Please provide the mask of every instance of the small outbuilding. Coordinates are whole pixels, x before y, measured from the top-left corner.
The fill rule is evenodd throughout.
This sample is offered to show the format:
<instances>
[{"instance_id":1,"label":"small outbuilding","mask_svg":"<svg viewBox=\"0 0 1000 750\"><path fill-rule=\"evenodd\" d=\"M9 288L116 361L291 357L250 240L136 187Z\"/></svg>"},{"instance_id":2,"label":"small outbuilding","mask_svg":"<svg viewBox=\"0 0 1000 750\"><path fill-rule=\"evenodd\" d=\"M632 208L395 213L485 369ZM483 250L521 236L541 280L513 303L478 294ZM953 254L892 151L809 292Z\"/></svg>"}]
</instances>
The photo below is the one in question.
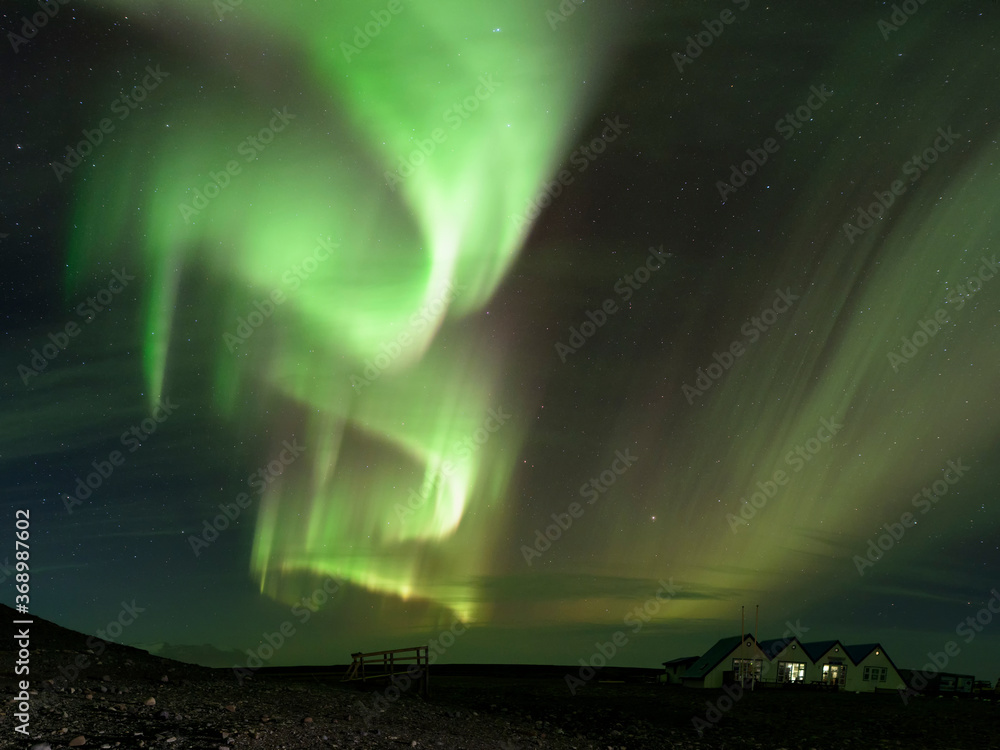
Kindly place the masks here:
<instances>
[{"instance_id":1,"label":"small outbuilding","mask_svg":"<svg viewBox=\"0 0 1000 750\"><path fill-rule=\"evenodd\" d=\"M697 662L700 657L696 656L688 656L679 658L663 663L664 671L660 681L669 684L682 684L682 677L684 673L693 663Z\"/></svg>"},{"instance_id":2,"label":"small outbuilding","mask_svg":"<svg viewBox=\"0 0 1000 750\"><path fill-rule=\"evenodd\" d=\"M901 670L901 680L905 680L906 687L924 695L964 696L973 694L976 681L973 675L940 672L928 675L920 670Z\"/></svg>"}]
</instances>

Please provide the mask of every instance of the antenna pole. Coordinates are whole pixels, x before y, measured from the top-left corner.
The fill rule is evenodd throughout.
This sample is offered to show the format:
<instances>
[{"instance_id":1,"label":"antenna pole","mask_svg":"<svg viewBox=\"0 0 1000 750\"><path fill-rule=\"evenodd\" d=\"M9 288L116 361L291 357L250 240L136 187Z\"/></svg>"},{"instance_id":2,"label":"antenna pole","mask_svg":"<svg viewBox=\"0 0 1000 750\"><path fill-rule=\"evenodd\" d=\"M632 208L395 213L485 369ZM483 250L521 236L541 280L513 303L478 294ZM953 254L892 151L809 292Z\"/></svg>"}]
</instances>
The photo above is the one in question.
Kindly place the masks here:
<instances>
[{"instance_id":1,"label":"antenna pole","mask_svg":"<svg viewBox=\"0 0 1000 750\"><path fill-rule=\"evenodd\" d=\"M755 624L755 645L757 640L759 632L759 605L760 604L756 605ZM754 675L754 681L752 682L751 689L753 691L756 680L756 670L754 667L753 677Z\"/></svg>"},{"instance_id":2,"label":"antenna pole","mask_svg":"<svg viewBox=\"0 0 1000 750\"><path fill-rule=\"evenodd\" d=\"M745 606L741 605L741 629L740 638L741 643L745 637L745 619L744 614ZM740 679L741 689L744 681L746 669L745 668L745 659L741 659Z\"/></svg>"}]
</instances>

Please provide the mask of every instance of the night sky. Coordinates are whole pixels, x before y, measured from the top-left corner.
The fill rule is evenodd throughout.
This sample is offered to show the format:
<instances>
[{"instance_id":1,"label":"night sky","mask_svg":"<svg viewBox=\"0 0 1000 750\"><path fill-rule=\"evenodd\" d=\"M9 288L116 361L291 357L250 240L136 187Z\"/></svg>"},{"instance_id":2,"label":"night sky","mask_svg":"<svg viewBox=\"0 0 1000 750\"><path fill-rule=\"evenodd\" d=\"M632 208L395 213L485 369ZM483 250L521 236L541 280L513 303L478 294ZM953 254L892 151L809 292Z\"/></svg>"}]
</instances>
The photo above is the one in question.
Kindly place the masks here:
<instances>
[{"instance_id":1,"label":"night sky","mask_svg":"<svg viewBox=\"0 0 1000 750\"><path fill-rule=\"evenodd\" d=\"M5 3L0 298L2 302L0 477L8 536L0 556L14 561L14 510L31 509L31 612L89 634L107 630L127 605L140 609L116 639L127 644L215 646L203 662L232 666L289 620L295 627L268 664L345 663L352 651L408 646L460 630L441 661L576 664L621 630L628 638L609 663L641 667L704 651L760 608L760 638L777 638L796 622L804 640L880 641L899 667L918 668L951 640L961 648L947 668L992 680L1000 676L1000 593L998 526L1000 311L997 9L994 3L855 4L732 2L630 3L422 0L242 2L123 0L58 5L30 37L37 3ZM4 572L3 602L14 604L13 578Z\"/></svg>"}]
</instances>

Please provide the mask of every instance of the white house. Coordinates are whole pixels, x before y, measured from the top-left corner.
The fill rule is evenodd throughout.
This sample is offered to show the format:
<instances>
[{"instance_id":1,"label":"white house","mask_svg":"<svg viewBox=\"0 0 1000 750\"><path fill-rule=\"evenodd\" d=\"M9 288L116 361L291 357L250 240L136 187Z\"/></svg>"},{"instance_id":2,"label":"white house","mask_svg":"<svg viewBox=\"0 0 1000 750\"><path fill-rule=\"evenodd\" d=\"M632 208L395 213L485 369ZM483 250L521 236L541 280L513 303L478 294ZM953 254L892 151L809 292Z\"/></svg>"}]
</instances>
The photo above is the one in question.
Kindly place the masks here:
<instances>
[{"instance_id":1,"label":"white house","mask_svg":"<svg viewBox=\"0 0 1000 750\"><path fill-rule=\"evenodd\" d=\"M845 689L854 692L873 692L878 689L897 690L904 687L904 682L897 668L879 643L845 646L846 650L854 666L848 674Z\"/></svg>"},{"instance_id":2,"label":"white house","mask_svg":"<svg viewBox=\"0 0 1000 750\"><path fill-rule=\"evenodd\" d=\"M812 663L811 675L806 682L813 683L818 682L845 688L847 676L852 664L851 660L844 647L839 640L811 642L803 644L803 649L810 658Z\"/></svg>"},{"instance_id":3,"label":"white house","mask_svg":"<svg viewBox=\"0 0 1000 750\"><path fill-rule=\"evenodd\" d=\"M804 683L807 678L807 670L813 663L804 650L802 645L795 636L790 638L769 640L760 642L761 648L770 661L771 668L765 671L764 682L772 681L779 684L792 683Z\"/></svg>"},{"instance_id":4,"label":"white house","mask_svg":"<svg viewBox=\"0 0 1000 750\"><path fill-rule=\"evenodd\" d=\"M682 677L683 684L690 687L720 688L725 683L737 680L741 678L748 679L755 678L759 681L763 675L764 663L769 661L752 635L738 636L721 639L707 652L689 667Z\"/></svg>"},{"instance_id":5,"label":"white house","mask_svg":"<svg viewBox=\"0 0 1000 750\"><path fill-rule=\"evenodd\" d=\"M826 684L842 690L857 692L873 692L880 689L896 690L904 686L899 672L883 647L877 643L846 646L837 640L802 643L795 637L758 641L751 635L722 638L700 658L689 657L664 663L665 669L672 668L676 673L684 661L691 663L679 678L684 685L692 687L719 688L730 682L753 680L765 685L802 684Z\"/></svg>"}]
</instances>

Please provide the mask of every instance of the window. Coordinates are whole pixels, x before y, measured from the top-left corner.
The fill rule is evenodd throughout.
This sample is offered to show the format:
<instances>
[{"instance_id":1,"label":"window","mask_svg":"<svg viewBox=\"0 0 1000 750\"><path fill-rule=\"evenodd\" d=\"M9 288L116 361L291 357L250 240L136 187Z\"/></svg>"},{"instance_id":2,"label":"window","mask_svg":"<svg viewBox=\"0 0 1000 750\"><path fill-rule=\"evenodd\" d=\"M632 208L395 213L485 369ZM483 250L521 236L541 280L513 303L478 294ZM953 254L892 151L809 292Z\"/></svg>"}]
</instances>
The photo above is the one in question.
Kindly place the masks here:
<instances>
[{"instance_id":1,"label":"window","mask_svg":"<svg viewBox=\"0 0 1000 750\"><path fill-rule=\"evenodd\" d=\"M762 661L758 659L743 659L733 658L733 669L736 679L741 680L746 680L753 679L757 681L761 681L762 669Z\"/></svg>"},{"instance_id":2,"label":"window","mask_svg":"<svg viewBox=\"0 0 1000 750\"><path fill-rule=\"evenodd\" d=\"M863 681L878 682L886 682L887 678L887 667L864 667Z\"/></svg>"},{"instance_id":3,"label":"window","mask_svg":"<svg viewBox=\"0 0 1000 750\"><path fill-rule=\"evenodd\" d=\"M805 675L805 663L796 662L780 661L778 664L778 669L777 680L779 683L798 682L804 681Z\"/></svg>"},{"instance_id":4,"label":"window","mask_svg":"<svg viewBox=\"0 0 1000 750\"><path fill-rule=\"evenodd\" d=\"M824 664L822 670L822 682L829 684L836 684L842 687L846 681L846 665L842 664Z\"/></svg>"}]
</instances>

